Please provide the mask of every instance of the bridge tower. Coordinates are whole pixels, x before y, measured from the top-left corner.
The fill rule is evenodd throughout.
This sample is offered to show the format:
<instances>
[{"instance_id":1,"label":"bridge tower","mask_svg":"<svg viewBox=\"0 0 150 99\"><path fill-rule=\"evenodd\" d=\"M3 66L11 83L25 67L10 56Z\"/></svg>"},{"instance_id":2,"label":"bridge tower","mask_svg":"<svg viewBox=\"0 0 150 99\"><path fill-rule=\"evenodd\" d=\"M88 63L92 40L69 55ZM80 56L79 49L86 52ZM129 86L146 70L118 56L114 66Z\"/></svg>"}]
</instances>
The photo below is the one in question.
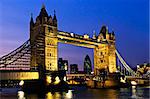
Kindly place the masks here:
<instances>
[{"instance_id":1,"label":"bridge tower","mask_svg":"<svg viewBox=\"0 0 150 99\"><path fill-rule=\"evenodd\" d=\"M102 43L95 47L94 50L94 70L95 74L98 74L99 72L99 70L106 69L110 72L109 73L117 72L116 71L116 58L115 49L116 51L115 44L115 37L114 32L110 33L108 33L108 30L106 26L102 26L102 27L98 36L97 39L98 42L102 42Z\"/></svg>"},{"instance_id":2,"label":"bridge tower","mask_svg":"<svg viewBox=\"0 0 150 99\"><path fill-rule=\"evenodd\" d=\"M36 19L35 23L31 15L30 26L30 35L31 53L31 67L38 66L42 66L43 69L47 71L57 71L58 69L57 60L58 56L57 49L58 42L57 33L57 19L54 10L54 15L53 17L48 15L44 5L43 5L41 9L40 13L36 18Z\"/></svg>"}]
</instances>

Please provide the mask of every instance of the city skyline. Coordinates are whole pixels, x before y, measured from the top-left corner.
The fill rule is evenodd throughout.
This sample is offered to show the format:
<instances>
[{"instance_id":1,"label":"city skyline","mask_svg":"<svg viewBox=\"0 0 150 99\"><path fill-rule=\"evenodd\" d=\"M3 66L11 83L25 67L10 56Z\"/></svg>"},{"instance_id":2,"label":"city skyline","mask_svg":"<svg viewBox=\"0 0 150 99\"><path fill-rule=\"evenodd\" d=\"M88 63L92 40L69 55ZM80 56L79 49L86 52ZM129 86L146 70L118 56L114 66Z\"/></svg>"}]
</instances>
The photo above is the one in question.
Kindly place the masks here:
<instances>
[{"instance_id":1,"label":"city skyline","mask_svg":"<svg viewBox=\"0 0 150 99\"><path fill-rule=\"evenodd\" d=\"M135 67L136 64L138 64L149 61L148 56L149 51L148 46L149 46L148 42L149 38L148 17L148 3L146 1L140 1L136 0L136 2L131 1L127 1L113 2L109 0L109 2L103 1L96 1L98 0L86 2L84 0L81 4L81 1L59 1L63 4L61 6L58 1L53 1L49 2L48 0L35 2L23 1L24 7L18 4L22 2L17 0L15 1L2 1L0 3L1 7L0 20L0 57L7 54L19 46L29 38L29 24L31 13L33 13L34 20L37 15L38 15L43 2L46 7L48 13L52 15L54 14L54 9L56 10L56 14L58 22L58 29L69 32L73 32L77 34L83 34L88 33L91 37L95 29L97 36L103 24L104 25L108 26L109 30L115 32L116 38L116 46L120 53L130 66ZM77 63L83 70L83 61L86 54L88 54L92 60L92 65L93 63L92 49L82 48L71 45L59 44L59 57L69 60L69 64ZM115 6L113 6L109 3L116 5L119 3L120 10ZM96 4L92 7L87 4ZM128 6L124 6L123 3L129 4ZM108 8L104 6L108 3ZM71 9L67 9L66 4ZM142 7L138 6L142 3ZM98 4L102 4L100 8ZM128 16L124 16L125 12ZM75 4L79 4L74 7ZM137 14L140 12L140 16ZM134 13L131 11L135 11Z\"/></svg>"}]
</instances>

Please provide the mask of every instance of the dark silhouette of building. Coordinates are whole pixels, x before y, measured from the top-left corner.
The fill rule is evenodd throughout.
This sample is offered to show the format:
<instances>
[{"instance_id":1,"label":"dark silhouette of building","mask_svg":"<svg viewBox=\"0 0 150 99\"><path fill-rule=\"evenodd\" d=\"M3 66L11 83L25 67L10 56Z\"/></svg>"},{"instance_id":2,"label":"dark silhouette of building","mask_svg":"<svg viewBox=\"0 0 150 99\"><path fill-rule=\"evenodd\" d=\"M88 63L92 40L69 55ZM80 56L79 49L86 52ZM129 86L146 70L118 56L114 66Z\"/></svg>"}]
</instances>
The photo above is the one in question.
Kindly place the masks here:
<instances>
[{"instance_id":1,"label":"dark silhouette of building","mask_svg":"<svg viewBox=\"0 0 150 99\"><path fill-rule=\"evenodd\" d=\"M76 64L70 64L70 73L78 73L78 65Z\"/></svg>"},{"instance_id":2,"label":"dark silhouette of building","mask_svg":"<svg viewBox=\"0 0 150 99\"><path fill-rule=\"evenodd\" d=\"M68 71L68 60L64 60L61 58L59 58L58 63L58 70L63 70Z\"/></svg>"},{"instance_id":3,"label":"dark silhouette of building","mask_svg":"<svg viewBox=\"0 0 150 99\"><path fill-rule=\"evenodd\" d=\"M91 74L92 70L92 67L90 58L87 54L84 60L84 70L85 74Z\"/></svg>"}]
</instances>

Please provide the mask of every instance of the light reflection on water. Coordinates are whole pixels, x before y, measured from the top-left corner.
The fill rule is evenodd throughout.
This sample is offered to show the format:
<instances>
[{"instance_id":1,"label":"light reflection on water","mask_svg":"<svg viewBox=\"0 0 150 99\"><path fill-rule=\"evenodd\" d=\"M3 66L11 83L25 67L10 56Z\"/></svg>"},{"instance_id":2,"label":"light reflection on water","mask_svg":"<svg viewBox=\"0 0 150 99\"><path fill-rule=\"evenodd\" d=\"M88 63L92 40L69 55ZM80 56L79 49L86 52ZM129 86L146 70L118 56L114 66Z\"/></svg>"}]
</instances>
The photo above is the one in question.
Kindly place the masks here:
<instances>
[{"instance_id":1,"label":"light reflection on water","mask_svg":"<svg viewBox=\"0 0 150 99\"><path fill-rule=\"evenodd\" d=\"M136 86L132 86L132 94L131 98L137 98L136 93Z\"/></svg>"},{"instance_id":2,"label":"light reflection on water","mask_svg":"<svg viewBox=\"0 0 150 99\"><path fill-rule=\"evenodd\" d=\"M77 88L73 90L68 90L68 92L57 92L53 93L49 92L45 94L29 94L22 92L24 91L18 91L17 94L15 90L13 94L13 91L11 90L12 91L7 91L10 89L6 89L6 91L2 89L3 91L0 92L0 98L3 99L18 99L16 98L21 99L130 99L128 98L133 99L149 99L149 90L150 88L134 87L128 88L112 89L90 89L79 87L81 88Z\"/></svg>"},{"instance_id":3,"label":"light reflection on water","mask_svg":"<svg viewBox=\"0 0 150 99\"><path fill-rule=\"evenodd\" d=\"M68 90L67 94L66 92L61 92L63 93L56 92L53 94L50 92L47 93L45 98L48 99L72 99L73 98L72 95L72 90Z\"/></svg>"},{"instance_id":4,"label":"light reflection on water","mask_svg":"<svg viewBox=\"0 0 150 99\"><path fill-rule=\"evenodd\" d=\"M18 91L18 99L25 99L24 92L22 91Z\"/></svg>"}]
</instances>

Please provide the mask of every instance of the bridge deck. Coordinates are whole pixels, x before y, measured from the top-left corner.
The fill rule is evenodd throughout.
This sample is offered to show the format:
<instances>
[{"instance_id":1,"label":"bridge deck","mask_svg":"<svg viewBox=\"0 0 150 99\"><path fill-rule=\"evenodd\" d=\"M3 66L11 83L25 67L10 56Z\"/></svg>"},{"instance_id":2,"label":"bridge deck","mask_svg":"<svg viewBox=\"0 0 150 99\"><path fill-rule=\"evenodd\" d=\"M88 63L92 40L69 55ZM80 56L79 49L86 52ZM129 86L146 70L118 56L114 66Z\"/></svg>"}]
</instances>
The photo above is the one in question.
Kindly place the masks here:
<instances>
[{"instance_id":1,"label":"bridge deck","mask_svg":"<svg viewBox=\"0 0 150 99\"><path fill-rule=\"evenodd\" d=\"M65 32L58 32L57 38L58 36L58 41L62 43L70 44L74 45L79 46L90 48L95 48L95 46L99 45L101 42L101 44L105 43L106 45L106 42L102 41L104 42L100 41L102 42L99 41L98 43L98 41L91 38L86 38L81 35L74 34Z\"/></svg>"}]
</instances>

